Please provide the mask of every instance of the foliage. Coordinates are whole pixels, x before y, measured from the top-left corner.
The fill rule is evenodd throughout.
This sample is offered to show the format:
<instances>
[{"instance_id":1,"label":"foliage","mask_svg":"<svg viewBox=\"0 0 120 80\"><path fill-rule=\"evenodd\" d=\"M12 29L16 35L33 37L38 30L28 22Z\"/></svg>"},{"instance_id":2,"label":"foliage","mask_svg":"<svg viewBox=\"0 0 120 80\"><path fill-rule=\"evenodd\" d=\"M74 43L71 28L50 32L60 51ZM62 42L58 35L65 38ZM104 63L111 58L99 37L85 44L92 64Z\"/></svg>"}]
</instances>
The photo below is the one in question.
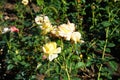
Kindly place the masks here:
<instances>
[{"instance_id":1,"label":"foliage","mask_svg":"<svg viewBox=\"0 0 120 80\"><path fill-rule=\"evenodd\" d=\"M119 54L120 42L120 17L119 15L120 11L119 7L120 1L116 0L92 0L94 1L88 0L29 0L29 3L27 5L23 5L22 0L10 0L12 1L5 0L1 0L0 7L0 47L1 51L0 52L0 56L4 61L0 63L3 67L3 63L5 63L6 71L1 74L7 74L1 76L0 79L4 79L3 76L6 77L10 74L14 74L13 80L21 79L24 80L52 80L87 80L91 79L100 80L113 80L114 74L117 70L118 66L116 56L120 55ZM52 25L57 26L58 29L61 24L67 24L68 20L75 25L75 31L80 32L81 38L80 36L81 41L75 42L71 40L67 40L62 36L56 36L50 32L43 34L43 29L41 29L39 24L36 24L35 20L36 16L40 15L40 14L44 15L48 17ZM61 47L61 51L58 55L58 57L50 61L44 57L44 53L43 48L44 45L50 42L56 42L57 47ZM14 27L12 26L16 27L17 31L8 31L4 33L5 28L9 28ZM56 46L53 50L57 49ZM6 57L1 57L3 55ZM3 69L2 66L0 69Z\"/></svg>"}]
</instances>

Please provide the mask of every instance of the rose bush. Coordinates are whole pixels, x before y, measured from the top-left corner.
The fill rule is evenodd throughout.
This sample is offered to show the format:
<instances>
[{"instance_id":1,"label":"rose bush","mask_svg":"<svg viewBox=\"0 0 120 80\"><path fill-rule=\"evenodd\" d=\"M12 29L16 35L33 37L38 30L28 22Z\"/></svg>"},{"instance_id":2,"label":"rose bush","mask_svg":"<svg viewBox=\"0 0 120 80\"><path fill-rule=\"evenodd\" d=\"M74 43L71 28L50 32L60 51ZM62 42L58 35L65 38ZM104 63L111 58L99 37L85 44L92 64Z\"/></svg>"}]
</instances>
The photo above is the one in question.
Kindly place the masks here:
<instances>
[{"instance_id":1,"label":"rose bush","mask_svg":"<svg viewBox=\"0 0 120 80\"><path fill-rule=\"evenodd\" d=\"M120 11L119 7L120 1L116 0L96 0L92 1L86 0L48 0L50 1L44 0L1 0L0 5L0 60L0 80L19 80L17 79L24 80L102 80L106 80L119 79L119 61L120 35L119 37L120 29L120 17L119 15Z\"/></svg>"}]
</instances>

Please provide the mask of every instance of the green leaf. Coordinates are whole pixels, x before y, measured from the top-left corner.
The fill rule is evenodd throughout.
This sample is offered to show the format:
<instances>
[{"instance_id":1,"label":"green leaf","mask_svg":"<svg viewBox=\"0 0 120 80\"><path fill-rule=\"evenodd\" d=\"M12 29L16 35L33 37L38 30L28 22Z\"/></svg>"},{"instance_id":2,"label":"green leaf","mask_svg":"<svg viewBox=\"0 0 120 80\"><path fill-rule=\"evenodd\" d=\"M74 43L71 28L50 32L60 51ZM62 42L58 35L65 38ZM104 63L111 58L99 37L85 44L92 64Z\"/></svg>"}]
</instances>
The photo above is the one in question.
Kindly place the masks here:
<instances>
[{"instance_id":1,"label":"green leaf","mask_svg":"<svg viewBox=\"0 0 120 80\"><path fill-rule=\"evenodd\" d=\"M109 63L111 67L114 71L116 71L118 67L117 63L114 61L110 61Z\"/></svg>"},{"instance_id":2,"label":"green leaf","mask_svg":"<svg viewBox=\"0 0 120 80\"><path fill-rule=\"evenodd\" d=\"M67 4L66 1L67 0L62 0L62 2L65 6Z\"/></svg>"},{"instance_id":3,"label":"green leaf","mask_svg":"<svg viewBox=\"0 0 120 80\"><path fill-rule=\"evenodd\" d=\"M72 77L71 80L82 80L80 78L76 77Z\"/></svg>"},{"instance_id":4,"label":"green leaf","mask_svg":"<svg viewBox=\"0 0 120 80\"><path fill-rule=\"evenodd\" d=\"M26 62L24 61L21 62L22 65L26 65Z\"/></svg>"},{"instance_id":5,"label":"green leaf","mask_svg":"<svg viewBox=\"0 0 120 80\"><path fill-rule=\"evenodd\" d=\"M68 77L67 76L63 76L63 80L68 80Z\"/></svg>"},{"instance_id":6,"label":"green leaf","mask_svg":"<svg viewBox=\"0 0 120 80\"><path fill-rule=\"evenodd\" d=\"M43 64L39 63L36 68L36 70L40 68L42 65Z\"/></svg>"},{"instance_id":7,"label":"green leaf","mask_svg":"<svg viewBox=\"0 0 120 80\"><path fill-rule=\"evenodd\" d=\"M86 64L87 67L91 66L92 64L91 60L90 62L89 60Z\"/></svg>"},{"instance_id":8,"label":"green leaf","mask_svg":"<svg viewBox=\"0 0 120 80\"><path fill-rule=\"evenodd\" d=\"M79 60L81 58L77 55L72 55L71 59L75 60Z\"/></svg>"},{"instance_id":9,"label":"green leaf","mask_svg":"<svg viewBox=\"0 0 120 80\"><path fill-rule=\"evenodd\" d=\"M114 47L116 45L114 43L110 43L106 46L109 47Z\"/></svg>"},{"instance_id":10,"label":"green leaf","mask_svg":"<svg viewBox=\"0 0 120 80\"><path fill-rule=\"evenodd\" d=\"M17 58L19 60L21 60L22 59L20 55L18 55Z\"/></svg>"},{"instance_id":11,"label":"green leaf","mask_svg":"<svg viewBox=\"0 0 120 80\"><path fill-rule=\"evenodd\" d=\"M85 66L85 64L83 62L79 62L76 64L76 68L86 67Z\"/></svg>"},{"instance_id":12,"label":"green leaf","mask_svg":"<svg viewBox=\"0 0 120 80\"><path fill-rule=\"evenodd\" d=\"M58 13L57 9L53 6L49 6L48 9L53 10L57 15Z\"/></svg>"},{"instance_id":13,"label":"green leaf","mask_svg":"<svg viewBox=\"0 0 120 80\"><path fill-rule=\"evenodd\" d=\"M106 48L106 50L105 51L109 53L111 52L110 48Z\"/></svg>"},{"instance_id":14,"label":"green leaf","mask_svg":"<svg viewBox=\"0 0 120 80\"><path fill-rule=\"evenodd\" d=\"M14 65L12 64L11 64L7 66L7 70L9 70L13 69Z\"/></svg>"},{"instance_id":15,"label":"green leaf","mask_svg":"<svg viewBox=\"0 0 120 80\"><path fill-rule=\"evenodd\" d=\"M87 0L82 0L83 3L87 2L85 1Z\"/></svg>"},{"instance_id":16,"label":"green leaf","mask_svg":"<svg viewBox=\"0 0 120 80\"><path fill-rule=\"evenodd\" d=\"M40 6L44 5L44 0L37 0L37 4Z\"/></svg>"},{"instance_id":17,"label":"green leaf","mask_svg":"<svg viewBox=\"0 0 120 80\"><path fill-rule=\"evenodd\" d=\"M101 23L104 27L107 27L111 25L111 23L107 21L105 21Z\"/></svg>"},{"instance_id":18,"label":"green leaf","mask_svg":"<svg viewBox=\"0 0 120 80\"><path fill-rule=\"evenodd\" d=\"M58 74L59 72L59 66L56 66L56 69L55 69Z\"/></svg>"}]
</instances>

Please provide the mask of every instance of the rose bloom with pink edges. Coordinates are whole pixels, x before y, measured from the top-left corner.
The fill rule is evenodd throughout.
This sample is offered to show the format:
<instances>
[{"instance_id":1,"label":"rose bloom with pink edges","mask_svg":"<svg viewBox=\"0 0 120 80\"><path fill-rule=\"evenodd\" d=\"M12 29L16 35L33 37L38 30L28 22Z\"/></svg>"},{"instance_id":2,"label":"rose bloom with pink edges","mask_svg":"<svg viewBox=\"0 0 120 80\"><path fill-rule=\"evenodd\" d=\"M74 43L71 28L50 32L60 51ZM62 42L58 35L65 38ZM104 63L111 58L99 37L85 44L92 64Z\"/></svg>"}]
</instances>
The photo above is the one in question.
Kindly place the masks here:
<instances>
[{"instance_id":1,"label":"rose bloom with pink edges","mask_svg":"<svg viewBox=\"0 0 120 80\"><path fill-rule=\"evenodd\" d=\"M10 28L11 32L19 32L19 29L14 26L11 26Z\"/></svg>"}]
</instances>

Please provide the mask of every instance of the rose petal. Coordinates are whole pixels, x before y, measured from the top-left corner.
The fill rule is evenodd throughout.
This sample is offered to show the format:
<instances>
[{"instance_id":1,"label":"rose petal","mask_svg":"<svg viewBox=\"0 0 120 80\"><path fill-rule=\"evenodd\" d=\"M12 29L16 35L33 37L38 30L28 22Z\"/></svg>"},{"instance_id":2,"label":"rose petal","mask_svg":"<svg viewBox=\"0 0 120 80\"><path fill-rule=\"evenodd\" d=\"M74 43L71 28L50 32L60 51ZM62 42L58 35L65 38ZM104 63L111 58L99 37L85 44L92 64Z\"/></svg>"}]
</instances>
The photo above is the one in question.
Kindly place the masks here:
<instances>
[{"instance_id":1,"label":"rose petal","mask_svg":"<svg viewBox=\"0 0 120 80\"><path fill-rule=\"evenodd\" d=\"M50 61L51 61L59 56L57 55L59 54L50 54L48 58L49 60Z\"/></svg>"}]
</instances>

